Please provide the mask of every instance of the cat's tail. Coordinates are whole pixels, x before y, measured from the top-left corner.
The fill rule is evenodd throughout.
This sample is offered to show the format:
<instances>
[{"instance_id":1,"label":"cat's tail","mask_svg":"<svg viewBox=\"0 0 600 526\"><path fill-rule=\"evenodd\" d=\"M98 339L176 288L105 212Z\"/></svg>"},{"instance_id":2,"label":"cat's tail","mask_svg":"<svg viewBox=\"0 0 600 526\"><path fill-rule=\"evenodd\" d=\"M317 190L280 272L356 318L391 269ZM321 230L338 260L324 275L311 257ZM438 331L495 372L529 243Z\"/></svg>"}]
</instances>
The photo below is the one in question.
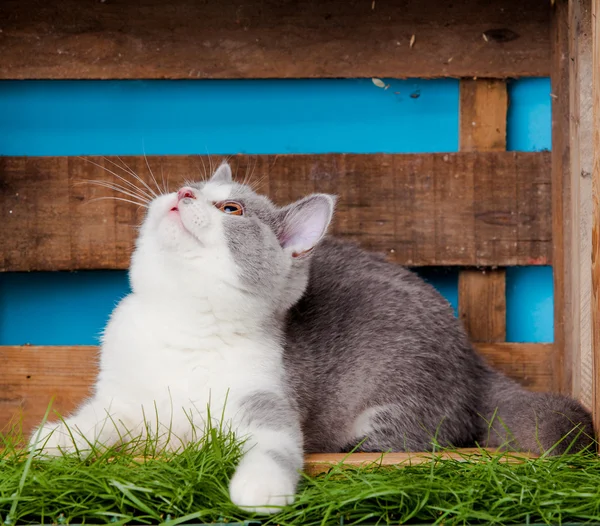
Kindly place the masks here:
<instances>
[{"instance_id":1,"label":"cat's tail","mask_svg":"<svg viewBox=\"0 0 600 526\"><path fill-rule=\"evenodd\" d=\"M482 444L488 447L503 448L524 452L557 454L572 453L584 450L595 451L596 445L591 415L581 404L570 398L558 394L530 392L526 390L517 383L494 371L489 371L489 381L485 403L484 416L488 424Z\"/></svg>"}]
</instances>

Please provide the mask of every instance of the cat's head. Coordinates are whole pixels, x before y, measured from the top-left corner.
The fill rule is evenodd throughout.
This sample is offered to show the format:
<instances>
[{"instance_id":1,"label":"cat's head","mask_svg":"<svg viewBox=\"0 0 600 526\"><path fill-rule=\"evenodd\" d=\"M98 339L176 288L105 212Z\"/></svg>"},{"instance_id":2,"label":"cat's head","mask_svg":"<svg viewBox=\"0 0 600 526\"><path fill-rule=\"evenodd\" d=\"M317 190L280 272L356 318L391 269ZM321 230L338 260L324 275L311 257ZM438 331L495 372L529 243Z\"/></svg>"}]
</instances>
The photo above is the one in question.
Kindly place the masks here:
<instances>
[{"instance_id":1,"label":"cat's head","mask_svg":"<svg viewBox=\"0 0 600 526\"><path fill-rule=\"evenodd\" d=\"M264 308L271 312L283 312L298 301L306 288L310 255L312 250L324 236L332 218L335 198L325 194L313 194L282 208L277 207L266 197L255 193L250 187L233 181L230 166L224 163L216 171L210 180L182 187L176 192L160 196L151 202L137 241L130 271L131 286L135 292L162 293L172 296L205 298L212 302L235 302L235 307Z\"/></svg>"}]
</instances>

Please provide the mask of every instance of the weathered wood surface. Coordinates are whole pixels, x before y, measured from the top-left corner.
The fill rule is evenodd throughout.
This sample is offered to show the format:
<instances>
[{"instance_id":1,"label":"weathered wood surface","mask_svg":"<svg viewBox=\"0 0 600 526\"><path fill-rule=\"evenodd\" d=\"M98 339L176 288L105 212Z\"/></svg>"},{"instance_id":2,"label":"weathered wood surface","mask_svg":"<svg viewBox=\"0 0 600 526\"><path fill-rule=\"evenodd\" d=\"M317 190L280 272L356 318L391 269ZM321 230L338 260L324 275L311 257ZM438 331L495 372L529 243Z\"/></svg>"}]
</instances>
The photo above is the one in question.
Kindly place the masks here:
<instances>
[{"instance_id":1,"label":"weathered wood surface","mask_svg":"<svg viewBox=\"0 0 600 526\"><path fill-rule=\"evenodd\" d=\"M575 333L574 308L576 288L574 281L575 270L571 264L572 253L570 243L573 187L572 182L570 136L571 115L570 94L572 72L570 70L570 17L568 0L558 0L554 3L552 18L552 69L551 73L552 93L552 224L553 246L554 306L555 370L562 393L573 394L573 366L576 360L574 354L573 337Z\"/></svg>"},{"instance_id":2,"label":"weathered wood surface","mask_svg":"<svg viewBox=\"0 0 600 526\"><path fill-rule=\"evenodd\" d=\"M588 407L592 407L592 344L591 287L592 191L593 152L594 148L592 114L592 27L591 0L574 0L569 5L570 28L569 47L570 119L564 126L569 128L569 144L571 189L569 203L570 220L565 225L565 249L568 254L569 270L571 277L570 301L565 301L565 306L570 312L565 315L571 328L566 336L566 347L572 348L572 394Z\"/></svg>"},{"instance_id":3,"label":"weathered wood surface","mask_svg":"<svg viewBox=\"0 0 600 526\"><path fill-rule=\"evenodd\" d=\"M273 0L209 0L201 2L193 0L149 1L125 0L102 1L94 0L4 0L0 5L0 79L126 79L373 77L498 77L547 76L550 70L550 50L549 33L550 3L537 0L465 0L454 2L441 2L437 0L313 0L280 2Z\"/></svg>"},{"instance_id":4,"label":"weathered wood surface","mask_svg":"<svg viewBox=\"0 0 600 526\"><path fill-rule=\"evenodd\" d=\"M459 305L459 316L468 334L473 341L482 342L502 342L506 340L506 287L505 270L461 270L459 274L459 285L458 289Z\"/></svg>"},{"instance_id":5,"label":"weathered wood surface","mask_svg":"<svg viewBox=\"0 0 600 526\"><path fill-rule=\"evenodd\" d=\"M462 448L455 451L406 453L402 452L394 453L355 453L351 454L337 453L319 453L306 455L305 459L304 472L311 476L329 472L332 467L340 465L345 469L352 469L385 466L391 466L404 467L446 460L469 461L484 461L500 450L472 448ZM521 463L537 456L532 454L520 453L506 454L499 461L509 463Z\"/></svg>"},{"instance_id":6,"label":"weathered wood surface","mask_svg":"<svg viewBox=\"0 0 600 526\"><path fill-rule=\"evenodd\" d=\"M506 151L506 137L508 98L506 82L501 80L481 79L467 79L460 82L460 101L459 105L460 117L460 125L459 134L460 150L465 152L480 151Z\"/></svg>"},{"instance_id":7,"label":"weathered wood surface","mask_svg":"<svg viewBox=\"0 0 600 526\"><path fill-rule=\"evenodd\" d=\"M591 249L592 255L592 306L591 310L593 343L593 389L592 408L596 431L600 433L600 0L593 0L592 20L593 30L593 137L593 210L592 243Z\"/></svg>"},{"instance_id":8,"label":"weathered wood surface","mask_svg":"<svg viewBox=\"0 0 600 526\"><path fill-rule=\"evenodd\" d=\"M0 430L22 418L23 431L28 434L42 418L53 396L53 407L59 414L67 415L77 407L81 401L91 394L91 387L97 375L97 348L89 346L60 347L15 346L17 347L0 347ZM504 343L500 344L476 344L480 352L493 365L532 390L544 391L553 389L551 362L551 344L523 344Z\"/></svg>"},{"instance_id":9,"label":"weathered wood surface","mask_svg":"<svg viewBox=\"0 0 600 526\"><path fill-rule=\"evenodd\" d=\"M550 153L491 152L479 153L397 155L301 155L234 157L231 161L241 180L249 170L254 182L277 203L284 204L315 191L337 194L339 198L332 234L360 242L364 247L387 254L392 261L412 266L435 265L479 266L549 264L551 255ZM115 167L111 162L120 163L118 159L51 157L0 157L0 207L4 212L4 223L0 233L0 271L102 269L126 269L141 215L135 205L121 201L96 199L117 194L85 181L94 180L122 184L116 176L103 170L97 163L133 181L126 172ZM201 179L204 160L194 156L149 158L148 162L159 180L162 169L173 189L185 179ZM129 167L149 181L148 169L144 157L123 158Z\"/></svg>"},{"instance_id":10,"label":"weathered wood surface","mask_svg":"<svg viewBox=\"0 0 600 526\"><path fill-rule=\"evenodd\" d=\"M561 376L561 391L578 399L588 407L592 406L593 367L592 362L591 263L592 222L592 169L594 148L592 114L592 0L558 0L554 5L552 29L553 48L552 95L552 135L553 241L555 328L556 355L555 368L557 375Z\"/></svg>"},{"instance_id":11,"label":"weathered wood surface","mask_svg":"<svg viewBox=\"0 0 600 526\"><path fill-rule=\"evenodd\" d=\"M459 138L461 151L504 151L506 147L506 135L508 98L506 82L501 80L480 79L476 80L462 80L460 84L460 127ZM501 342L506 340L506 294L505 290L506 274L504 269L464 269L459 272L458 308L460 317L472 341L489 342Z\"/></svg>"}]
</instances>

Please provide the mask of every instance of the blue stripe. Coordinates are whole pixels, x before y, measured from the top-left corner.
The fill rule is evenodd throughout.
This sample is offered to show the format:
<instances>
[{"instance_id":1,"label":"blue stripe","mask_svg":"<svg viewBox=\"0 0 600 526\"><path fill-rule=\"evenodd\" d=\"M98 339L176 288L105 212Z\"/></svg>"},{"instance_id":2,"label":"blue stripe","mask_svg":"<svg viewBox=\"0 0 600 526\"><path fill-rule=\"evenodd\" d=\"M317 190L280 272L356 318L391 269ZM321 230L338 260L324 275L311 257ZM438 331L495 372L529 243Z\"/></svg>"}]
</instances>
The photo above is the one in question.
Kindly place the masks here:
<instances>
[{"instance_id":1,"label":"blue stripe","mask_svg":"<svg viewBox=\"0 0 600 526\"><path fill-rule=\"evenodd\" d=\"M6 155L162 154L297 153L350 152L359 153L403 153L457 151L458 143L458 82L454 80L385 81L389 89L378 88L369 80L193 81L0 81L0 153ZM0 274L0 345L29 343L44 345L94 344L116 302L129 291L125 271L100 271L96 272ZM552 281L550 268L511 268L507 278L507 329L509 341L552 341ZM510 150L530 150L550 148L549 79L522 79L509 84L510 103L507 140ZM437 287L457 310L458 270L421 269L420 274Z\"/></svg>"},{"instance_id":2,"label":"blue stripe","mask_svg":"<svg viewBox=\"0 0 600 526\"><path fill-rule=\"evenodd\" d=\"M384 80L389 89L379 88L369 79L317 80L151 81L0 81L0 154L6 155L175 154L246 154L352 152L356 153L399 152L433 152L456 151L458 147L458 81L450 79L432 80Z\"/></svg>"}]
</instances>

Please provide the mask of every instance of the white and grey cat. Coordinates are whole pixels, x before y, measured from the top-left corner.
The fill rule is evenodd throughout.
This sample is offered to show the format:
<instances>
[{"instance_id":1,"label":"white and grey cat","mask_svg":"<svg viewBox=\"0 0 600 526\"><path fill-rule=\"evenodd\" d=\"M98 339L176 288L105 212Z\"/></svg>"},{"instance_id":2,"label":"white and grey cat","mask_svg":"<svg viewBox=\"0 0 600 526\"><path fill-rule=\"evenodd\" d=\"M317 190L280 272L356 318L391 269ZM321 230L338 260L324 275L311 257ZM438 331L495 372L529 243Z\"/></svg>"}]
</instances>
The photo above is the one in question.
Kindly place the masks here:
<instances>
[{"instance_id":1,"label":"white and grey cat","mask_svg":"<svg viewBox=\"0 0 600 526\"><path fill-rule=\"evenodd\" d=\"M248 509L269 512L292 501L304 452L361 450L366 451L429 450L433 443L456 446L507 446L526 451L547 450L565 436L553 452L575 451L592 445L593 432L590 414L575 401L558 395L531 393L487 366L474 350L447 302L431 287L413 273L351 245L324 237L333 213L334 197L316 193L282 209L233 179L228 164L222 164L208 182L195 184L152 200L140 231L130 269L131 293L115 309L102 340L99 375L93 397L66 421L75 439L75 445L63 423L46 424L40 434L44 452L89 448L88 441L112 446L130 435L169 432L185 443L203 430L209 405L212 415L221 415L240 436L248 437L242 459L229 486L233 503ZM148 427L156 413L164 429Z\"/></svg>"}]
</instances>

